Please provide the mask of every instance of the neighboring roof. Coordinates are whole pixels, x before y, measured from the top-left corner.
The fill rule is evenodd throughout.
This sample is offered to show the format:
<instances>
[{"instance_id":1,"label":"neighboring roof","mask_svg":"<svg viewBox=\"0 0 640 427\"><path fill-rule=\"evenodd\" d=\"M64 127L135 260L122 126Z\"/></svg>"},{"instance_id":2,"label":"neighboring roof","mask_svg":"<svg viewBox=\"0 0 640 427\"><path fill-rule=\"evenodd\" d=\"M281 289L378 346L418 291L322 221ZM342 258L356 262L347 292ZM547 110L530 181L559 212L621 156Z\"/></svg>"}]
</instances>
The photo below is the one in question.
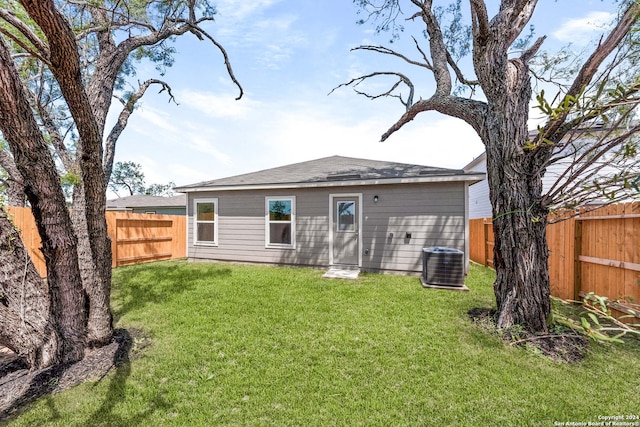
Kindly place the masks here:
<instances>
[{"instance_id":1,"label":"neighboring roof","mask_svg":"<svg viewBox=\"0 0 640 427\"><path fill-rule=\"evenodd\" d=\"M314 187L422 182L453 181L466 181L477 182L484 179L484 173L468 172L460 170L391 162L370 160L338 156L333 156L315 160L298 163L250 173L177 187L173 190L186 193L190 192L214 190L229 190L271 188Z\"/></svg>"},{"instance_id":2,"label":"neighboring roof","mask_svg":"<svg viewBox=\"0 0 640 427\"><path fill-rule=\"evenodd\" d=\"M172 207L186 207L186 197L184 194L170 197L140 195L136 195L119 198L117 199L107 200L107 209L139 208L149 208Z\"/></svg>"},{"instance_id":3,"label":"neighboring roof","mask_svg":"<svg viewBox=\"0 0 640 427\"><path fill-rule=\"evenodd\" d=\"M475 158L465 166L463 168L464 171L473 171L473 167L474 168L483 161L486 161L486 152L484 152Z\"/></svg>"}]
</instances>

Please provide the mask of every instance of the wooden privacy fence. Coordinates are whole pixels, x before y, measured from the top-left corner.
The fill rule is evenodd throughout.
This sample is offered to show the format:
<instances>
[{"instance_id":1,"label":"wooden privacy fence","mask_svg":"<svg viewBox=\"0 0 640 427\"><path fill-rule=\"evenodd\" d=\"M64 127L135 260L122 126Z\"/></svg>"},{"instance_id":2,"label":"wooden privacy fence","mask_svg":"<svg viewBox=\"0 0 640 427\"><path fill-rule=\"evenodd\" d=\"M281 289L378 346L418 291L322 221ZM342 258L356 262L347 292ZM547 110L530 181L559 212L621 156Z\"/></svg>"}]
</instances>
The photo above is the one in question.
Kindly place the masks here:
<instances>
[{"instance_id":1,"label":"wooden privacy fence","mask_svg":"<svg viewBox=\"0 0 640 427\"><path fill-rule=\"evenodd\" d=\"M609 205L551 225L547 226L547 239L549 250L549 261L550 285L552 295L565 299L579 300L590 292L606 297L613 301L622 300L640 301L640 202L623 204ZM470 259L487 266L493 266L493 249L494 239L491 219L470 219ZM617 307L624 311L624 307Z\"/></svg>"},{"instance_id":2,"label":"wooden privacy fence","mask_svg":"<svg viewBox=\"0 0 640 427\"><path fill-rule=\"evenodd\" d=\"M177 215L139 214L111 211L106 211L106 217L109 236L112 242L112 267L130 264L186 257L186 217ZM16 226L20 231L22 239L36 267L42 276L46 276L46 268L44 259L40 250L41 242L30 208L8 207L7 211Z\"/></svg>"}]
</instances>

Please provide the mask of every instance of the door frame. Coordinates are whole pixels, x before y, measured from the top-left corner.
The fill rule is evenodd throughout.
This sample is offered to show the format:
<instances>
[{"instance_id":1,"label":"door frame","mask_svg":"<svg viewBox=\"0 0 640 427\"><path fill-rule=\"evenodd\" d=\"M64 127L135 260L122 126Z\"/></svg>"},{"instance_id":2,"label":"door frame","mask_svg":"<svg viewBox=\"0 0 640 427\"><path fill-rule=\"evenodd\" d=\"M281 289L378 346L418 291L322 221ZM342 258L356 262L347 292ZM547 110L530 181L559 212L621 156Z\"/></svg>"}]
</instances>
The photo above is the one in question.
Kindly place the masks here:
<instances>
[{"instance_id":1,"label":"door frame","mask_svg":"<svg viewBox=\"0 0 640 427\"><path fill-rule=\"evenodd\" d=\"M334 199L339 198L350 197L356 199L358 215L358 262L357 266L362 268L362 257L363 227L362 193L331 193L329 196L329 264L334 266L334 257L333 253L334 249L333 247L334 241Z\"/></svg>"}]
</instances>

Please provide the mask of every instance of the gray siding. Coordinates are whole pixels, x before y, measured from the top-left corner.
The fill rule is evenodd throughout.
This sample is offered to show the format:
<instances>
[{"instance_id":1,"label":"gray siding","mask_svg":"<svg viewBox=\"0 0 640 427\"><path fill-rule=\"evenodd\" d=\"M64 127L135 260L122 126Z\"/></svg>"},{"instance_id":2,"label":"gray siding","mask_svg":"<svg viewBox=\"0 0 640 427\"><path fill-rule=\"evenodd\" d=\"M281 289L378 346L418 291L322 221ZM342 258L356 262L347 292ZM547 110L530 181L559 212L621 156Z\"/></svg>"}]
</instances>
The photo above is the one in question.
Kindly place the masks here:
<instances>
[{"instance_id":1,"label":"gray siding","mask_svg":"<svg viewBox=\"0 0 640 427\"><path fill-rule=\"evenodd\" d=\"M368 270L391 270L420 272L422 267L422 248L430 246L445 246L465 250L465 200L464 183L443 183L388 185L330 188L206 192L189 194L187 208L188 256L192 259L207 259L232 261L323 266L329 265L329 195L362 193L362 223L361 231L362 268ZM296 249L265 248L265 196L296 196ZM218 197L218 247L193 246L193 198ZM373 202L374 195L379 195L378 203ZM411 233L411 239L406 238L406 233Z\"/></svg>"},{"instance_id":2,"label":"gray siding","mask_svg":"<svg viewBox=\"0 0 640 427\"><path fill-rule=\"evenodd\" d=\"M489 218L493 217L489 189L487 178L470 186L469 187L469 219L482 218ZM550 165L542 178L543 190L543 194L547 192L558 179L571 162L567 162L561 163L557 163ZM486 172L486 159L469 169L471 171L482 172Z\"/></svg>"},{"instance_id":3,"label":"gray siding","mask_svg":"<svg viewBox=\"0 0 640 427\"><path fill-rule=\"evenodd\" d=\"M470 186L469 187L469 219L480 218L488 218L492 217L492 210L490 201L488 181L489 180L485 179ZM482 172L486 172L486 159L470 169L471 171Z\"/></svg>"}]
</instances>

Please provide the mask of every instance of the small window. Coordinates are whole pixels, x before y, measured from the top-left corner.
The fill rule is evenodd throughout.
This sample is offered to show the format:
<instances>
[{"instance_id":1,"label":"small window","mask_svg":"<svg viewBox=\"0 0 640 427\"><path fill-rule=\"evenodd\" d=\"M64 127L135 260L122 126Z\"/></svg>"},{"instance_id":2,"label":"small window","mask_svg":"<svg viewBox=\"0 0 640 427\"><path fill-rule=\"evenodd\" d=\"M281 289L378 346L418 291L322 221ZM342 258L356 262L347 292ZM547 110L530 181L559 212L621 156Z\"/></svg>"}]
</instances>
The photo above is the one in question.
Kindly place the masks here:
<instances>
[{"instance_id":1,"label":"small window","mask_svg":"<svg viewBox=\"0 0 640 427\"><path fill-rule=\"evenodd\" d=\"M269 247L286 247L291 248L295 246L295 197L266 197L266 246Z\"/></svg>"},{"instance_id":2,"label":"small window","mask_svg":"<svg viewBox=\"0 0 640 427\"><path fill-rule=\"evenodd\" d=\"M337 227L338 231L351 232L355 231L355 202L351 201L338 201L337 204L338 218Z\"/></svg>"},{"instance_id":3,"label":"small window","mask_svg":"<svg viewBox=\"0 0 640 427\"><path fill-rule=\"evenodd\" d=\"M214 198L209 199L194 199L194 240L196 245L217 245L218 200Z\"/></svg>"}]
</instances>

